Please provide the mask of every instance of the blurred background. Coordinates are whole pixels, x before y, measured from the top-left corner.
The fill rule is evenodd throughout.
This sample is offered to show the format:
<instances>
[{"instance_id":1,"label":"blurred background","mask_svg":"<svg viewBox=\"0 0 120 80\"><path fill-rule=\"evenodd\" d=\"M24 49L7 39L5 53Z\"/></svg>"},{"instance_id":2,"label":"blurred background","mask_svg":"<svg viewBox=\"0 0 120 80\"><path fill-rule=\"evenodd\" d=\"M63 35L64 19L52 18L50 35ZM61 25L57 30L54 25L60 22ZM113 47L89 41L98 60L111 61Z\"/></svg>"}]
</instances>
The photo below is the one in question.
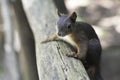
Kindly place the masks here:
<instances>
[{"instance_id":1,"label":"blurred background","mask_svg":"<svg viewBox=\"0 0 120 80\"><path fill-rule=\"evenodd\" d=\"M15 75L18 77L14 77L14 80L24 80L38 80L37 69L36 64L35 49L34 38L31 30L30 27L23 27L25 28L18 27L24 25L29 26L29 23L25 15L21 1L22 0L0 0L0 10L1 8L0 15L0 80L13 80L9 77ZM61 12L66 13L71 13L75 10L77 12L78 16L77 20L86 22L92 25L93 27L96 31L101 41L102 47L103 49L101 63L101 70L104 80L120 80L120 53L120 1L118 0L52 0L55 5ZM27 22L21 25L20 21ZM21 31L25 29L25 32L21 32ZM26 37L24 33L28 35ZM25 53L29 53L30 54L25 54ZM33 77L34 78L29 78L29 77ZM46 1L48 0L43 0ZM32 73L29 72L34 72Z\"/></svg>"}]
</instances>

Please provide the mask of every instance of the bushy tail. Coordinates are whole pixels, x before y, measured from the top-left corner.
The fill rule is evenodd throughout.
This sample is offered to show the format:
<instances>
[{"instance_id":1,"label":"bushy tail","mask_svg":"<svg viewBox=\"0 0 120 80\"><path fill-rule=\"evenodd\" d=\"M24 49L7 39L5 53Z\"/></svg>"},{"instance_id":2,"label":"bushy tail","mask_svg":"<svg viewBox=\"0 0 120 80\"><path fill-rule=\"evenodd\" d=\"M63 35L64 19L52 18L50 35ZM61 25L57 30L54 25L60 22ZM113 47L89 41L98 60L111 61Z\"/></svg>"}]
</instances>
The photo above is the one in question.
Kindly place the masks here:
<instances>
[{"instance_id":1,"label":"bushy tail","mask_svg":"<svg viewBox=\"0 0 120 80\"><path fill-rule=\"evenodd\" d=\"M93 80L103 80L102 76L101 75L100 70L96 71L96 72L94 76Z\"/></svg>"},{"instance_id":2,"label":"bushy tail","mask_svg":"<svg viewBox=\"0 0 120 80\"><path fill-rule=\"evenodd\" d=\"M89 67L87 70L88 74L90 78L90 80L103 80L103 79L100 72L100 68L95 66L93 67Z\"/></svg>"}]
</instances>

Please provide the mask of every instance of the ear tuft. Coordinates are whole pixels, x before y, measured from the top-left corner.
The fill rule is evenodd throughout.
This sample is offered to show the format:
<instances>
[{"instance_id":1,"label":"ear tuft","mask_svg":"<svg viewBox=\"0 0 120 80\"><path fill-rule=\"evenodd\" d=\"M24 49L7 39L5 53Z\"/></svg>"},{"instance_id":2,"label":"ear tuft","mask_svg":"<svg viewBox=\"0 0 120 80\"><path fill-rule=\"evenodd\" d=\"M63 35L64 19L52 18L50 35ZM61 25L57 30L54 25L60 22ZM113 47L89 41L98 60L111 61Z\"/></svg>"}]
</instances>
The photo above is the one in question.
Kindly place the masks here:
<instances>
[{"instance_id":1,"label":"ear tuft","mask_svg":"<svg viewBox=\"0 0 120 80\"><path fill-rule=\"evenodd\" d=\"M76 12L73 12L70 17L70 18L74 23L76 20L77 16Z\"/></svg>"}]
</instances>

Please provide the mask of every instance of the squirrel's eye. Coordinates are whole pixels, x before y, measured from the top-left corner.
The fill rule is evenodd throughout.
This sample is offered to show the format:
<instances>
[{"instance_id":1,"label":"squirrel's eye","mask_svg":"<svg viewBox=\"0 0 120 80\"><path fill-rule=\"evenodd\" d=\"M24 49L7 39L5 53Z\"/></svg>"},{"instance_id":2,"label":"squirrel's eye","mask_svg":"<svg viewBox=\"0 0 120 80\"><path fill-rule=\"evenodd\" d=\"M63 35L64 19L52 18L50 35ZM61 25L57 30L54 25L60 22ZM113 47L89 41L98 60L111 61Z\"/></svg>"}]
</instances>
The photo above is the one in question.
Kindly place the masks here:
<instances>
[{"instance_id":1,"label":"squirrel's eye","mask_svg":"<svg viewBox=\"0 0 120 80\"><path fill-rule=\"evenodd\" d=\"M71 27L71 25L68 25L67 28L70 29Z\"/></svg>"}]
</instances>

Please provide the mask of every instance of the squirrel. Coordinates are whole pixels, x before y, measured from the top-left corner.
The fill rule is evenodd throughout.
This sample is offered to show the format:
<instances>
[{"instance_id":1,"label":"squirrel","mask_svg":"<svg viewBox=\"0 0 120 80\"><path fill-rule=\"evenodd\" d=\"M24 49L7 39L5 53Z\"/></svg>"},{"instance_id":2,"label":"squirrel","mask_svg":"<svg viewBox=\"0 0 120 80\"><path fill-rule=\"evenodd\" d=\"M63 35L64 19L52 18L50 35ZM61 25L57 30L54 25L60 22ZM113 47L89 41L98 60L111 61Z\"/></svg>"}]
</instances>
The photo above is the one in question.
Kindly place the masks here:
<instances>
[{"instance_id":1,"label":"squirrel","mask_svg":"<svg viewBox=\"0 0 120 80\"><path fill-rule=\"evenodd\" d=\"M51 41L55 41L61 39L71 44L76 47L77 51L77 53L75 52L72 54L67 54L68 57L73 57L81 60L87 72L89 77L90 77L90 80L103 80L103 79L100 72L100 64L102 48L101 47L100 41L95 31L90 24L83 22L76 21L77 16L76 12L74 12L70 15L63 14L58 11L58 13L57 11L59 17L60 17L57 23L57 27L58 31L57 34L55 34L51 37L41 42L42 43L46 43Z\"/></svg>"}]
</instances>

